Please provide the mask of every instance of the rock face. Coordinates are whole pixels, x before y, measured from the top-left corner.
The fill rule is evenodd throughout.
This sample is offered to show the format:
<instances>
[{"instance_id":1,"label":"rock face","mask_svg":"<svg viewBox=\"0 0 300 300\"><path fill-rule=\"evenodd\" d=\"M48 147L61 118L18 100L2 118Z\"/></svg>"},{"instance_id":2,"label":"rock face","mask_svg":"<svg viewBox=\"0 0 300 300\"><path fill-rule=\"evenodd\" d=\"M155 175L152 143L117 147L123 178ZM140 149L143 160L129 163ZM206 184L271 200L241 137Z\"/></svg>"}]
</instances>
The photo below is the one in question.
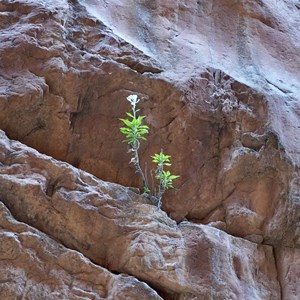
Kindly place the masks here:
<instances>
[{"instance_id":1,"label":"rock face","mask_svg":"<svg viewBox=\"0 0 300 300\"><path fill-rule=\"evenodd\" d=\"M291 248L279 248L276 252L277 261L278 261L280 280L282 284L282 299L291 299L291 300L299 298L300 291L298 282L300 277L299 271L300 259L300 253L299 249Z\"/></svg>"},{"instance_id":2,"label":"rock face","mask_svg":"<svg viewBox=\"0 0 300 300\"><path fill-rule=\"evenodd\" d=\"M2 132L1 137L1 152L0 197L16 218L39 229L72 249L79 251L96 263L112 271L130 274L149 283L162 294L165 299L239 299L280 299L280 290L272 247L258 244L226 234L218 229L209 226L192 224L188 222L182 222L178 225L163 212L148 204L138 195L126 188L110 183L103 182L90 175L71 166L43 155L17 142L11 142ZM15 249L16 245L12 245L10 249ZM145 293L151 293L144 287ZM72 260L70 265L77 265ZM27 241L26 233L23 240Z\"/></svg>"},{"instance_id":3,"label":"rock face","mask_svg":"<svg viewBox=\"0 0 300 300\"><path fill-rule=\"evenodd\" d=\"M34 242L37 247L58 243L81 253L95 263L113 272L129 274L150 284L151 288L130 277L116 276L93 265L76 253L80 263L106 276L102 288L109 298L122 287L139 286L150 297L158 297L151 287L166 299L298 299L300 230L299 177L299 114L300 68L299 1L191 1L126 1L78 0L48 1L3 0L0 4L0 127L10 139L1 132L0 197L16 219L53 237L57 241ZM142 164L162 148L173 157L172 172L180 175L176 188L164 196L163 207L166 212L157 211L132 189L99 180L95 177L125 185L142 187L128 163L129 155L118 129L121 125L119 119L130 108L125 96L136 93L142 100L139 104L151 132L147 140L142 146ZM16 263L26 273L23 260L29 252L16 232L11 240L16 250L26 253ZM73 297L71 287L62 284L59 289L66 298ZM66 282L75 276L70 269L63 269ZM43 264L43 270L50 268L48 258ZM37 151L9 139L19 140ZM23 281L34 280L22 275ZM27 295L25 286L20 295ZM52 291L47 283L44 290ZM114 288L107 281L115 282ZM5 227L4 232L13 230Z\"/></svg>"},{"instance_id":4,"label":"rock face","mask_svg":"<svg viewBox=\"0 0 300 300\"><path fill-rule=\"evenodd\" d=\"M82 255L75 251L67 249L46 235L35 229L25 224L15 220L4 205L0 202L0 224L1 228L0 233L0 296L2 300L21 299L31 300L50 299L140 299L162 299L150 287L130 276L120 275L114 275L105 269L95 265Z\"/></svg>"}]
</instances>

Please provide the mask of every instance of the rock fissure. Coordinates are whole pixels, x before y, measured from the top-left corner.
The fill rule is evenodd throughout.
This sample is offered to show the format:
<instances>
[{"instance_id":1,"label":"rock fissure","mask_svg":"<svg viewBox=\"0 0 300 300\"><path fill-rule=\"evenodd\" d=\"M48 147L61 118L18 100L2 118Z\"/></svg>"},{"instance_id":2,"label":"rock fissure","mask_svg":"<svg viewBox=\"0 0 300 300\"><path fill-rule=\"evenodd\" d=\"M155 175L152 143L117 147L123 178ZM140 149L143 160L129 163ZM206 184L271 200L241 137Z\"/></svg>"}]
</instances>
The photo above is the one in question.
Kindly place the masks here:
<instances>
[{"instance_id":1,"label":"rock fissure","mask_svg":"<svg viewBox=\"0 0 300 300\"><path fill-rule=\"evenodd\" d=\"M275 261L275 266L277 273L277 278L279 279L277 279L279 283L280 291L280 299L284 299L283 294L283 289L282 285L281 278L279 278L280 268L277 258L276 252L274 247L272 247L273 251L274 263Z\"/></svg>"}]
</instances>

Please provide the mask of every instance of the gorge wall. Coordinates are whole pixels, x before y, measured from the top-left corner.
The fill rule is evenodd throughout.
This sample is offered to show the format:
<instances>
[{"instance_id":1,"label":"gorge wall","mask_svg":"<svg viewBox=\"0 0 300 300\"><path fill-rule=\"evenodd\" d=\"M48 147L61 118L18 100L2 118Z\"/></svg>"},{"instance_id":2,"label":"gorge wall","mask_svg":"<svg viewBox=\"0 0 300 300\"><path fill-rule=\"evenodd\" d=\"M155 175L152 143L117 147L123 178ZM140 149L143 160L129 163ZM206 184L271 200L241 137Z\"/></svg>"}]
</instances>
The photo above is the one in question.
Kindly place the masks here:
<instances>
[{"instance_id":1,"label":"gorge wall","mask_svg":"<svg viewBox=\"0 0 300 300\"><path fill-rule=\"evenodd\" d=\"M233 1L224 1L66 0L3 0L0 4L0 197L1 202L0 233L0 299L234 299L274 299L295 300L300 298L300 176L299 172L300 156L300 71L300 1ZM158 210L137 193L137 189L124 187L141 187L141 183L128 162L127 149L119 132L120 119L129 108L126 96L136 93L141 100L140 107L150 128L148 140L142 145L142 164L154 153L162 149L173 157L172 172L180 175L176 188L167 192L163 202L163 211Z\"/></svg>"}]
</instances>

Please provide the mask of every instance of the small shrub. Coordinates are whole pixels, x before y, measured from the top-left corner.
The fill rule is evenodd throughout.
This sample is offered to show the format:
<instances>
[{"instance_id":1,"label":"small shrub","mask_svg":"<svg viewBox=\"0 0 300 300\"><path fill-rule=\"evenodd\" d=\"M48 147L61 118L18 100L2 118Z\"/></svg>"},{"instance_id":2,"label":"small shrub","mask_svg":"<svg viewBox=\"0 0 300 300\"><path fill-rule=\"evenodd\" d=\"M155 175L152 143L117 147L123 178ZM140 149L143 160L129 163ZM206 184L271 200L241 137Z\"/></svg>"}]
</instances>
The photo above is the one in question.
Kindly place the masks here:
<instances>
[{"instance_id":1,"label":"small shrub","mask_svg":"<svg viewBox=\"0 0 300 300\"><path fill-rule=\"evenodd\" d=\"M173 185L173 180L177 179L180 176L171 174L171 172L164 169L171 166L170 160L171 156L163 153L162 149L159 154L155 154L152 156L152 162L156 164L156 168L150 172L152 181L150 186L148 179L147 172L142 169L140 165L139 153L140 143L142 140L146 140L146 136L149 132L149 127L142 123L146 116L138 115L139 109L136 108L140 100L137 95L131 95L126 98L131 103L131 112L126 112L128 119L120 118L124 126L120 128L120 132L125 135L125 139L123 142L127 142L129 150L128 151L132 156L129 162L134 165L136 173L140 175L143 181L144 191L144 195L160 208L163 195L166 190L174 188Z\"/></svg>"}]
</instances>

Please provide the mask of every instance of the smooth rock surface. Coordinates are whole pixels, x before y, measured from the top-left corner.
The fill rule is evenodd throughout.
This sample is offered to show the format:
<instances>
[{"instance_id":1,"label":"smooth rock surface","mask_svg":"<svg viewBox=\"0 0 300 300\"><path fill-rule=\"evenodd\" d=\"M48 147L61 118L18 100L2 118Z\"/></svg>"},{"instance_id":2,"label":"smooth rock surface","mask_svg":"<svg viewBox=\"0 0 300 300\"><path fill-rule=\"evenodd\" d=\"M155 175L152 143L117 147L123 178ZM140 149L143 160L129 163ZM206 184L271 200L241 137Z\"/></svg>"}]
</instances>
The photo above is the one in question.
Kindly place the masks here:
<instances>
[{"instance_id":1,"label":"smooth rock surface","mask_svg":"<svg viewBox=\"0 0 300 300\"><path fill-rule=\"evenodd\" d=\"M170 77L174 81L187 83L195 80L204 66L219 69L256 90L262 91L268 102L269 124L279 135L289 155L298 166L300 161L299 150L299 102L300 80L299 72L300 64L299 52L300 48L300 35L298 29L300 25L299 0L268 0L256 1L242 0L233 2L229 0L178 1L164 0L151 1L137 0L122 1L118 0L107 1L103 0L80 0L90 13L101 20L122 38L129 41L143 51L159 61L166 71L166 77Z\"/></svg>"}]
</instances>

